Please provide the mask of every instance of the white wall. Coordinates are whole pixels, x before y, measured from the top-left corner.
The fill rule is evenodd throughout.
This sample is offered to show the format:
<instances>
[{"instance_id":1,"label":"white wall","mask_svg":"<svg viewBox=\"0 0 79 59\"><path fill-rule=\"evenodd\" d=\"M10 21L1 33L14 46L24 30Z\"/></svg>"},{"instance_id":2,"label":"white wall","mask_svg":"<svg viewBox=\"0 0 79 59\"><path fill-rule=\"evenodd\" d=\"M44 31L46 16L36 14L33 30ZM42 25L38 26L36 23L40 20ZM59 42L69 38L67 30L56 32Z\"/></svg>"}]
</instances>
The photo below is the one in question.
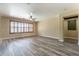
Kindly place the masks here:
<instances>
[{"instance_id":1,"label":"white wall","mask_svg":"<svg viewBox=\"0 0 79 59\"><path fill-rule=\"evenodd\" d=\"M60 39L60 33L59 28L60 30L59 26L60 28L60 23L59 18L60 20L59 15L58 15L54 17L49 17L49 18L39 22L38 25L38 29L40 37L41 36L49 37L53 38Z\"/></svg>"},{"instance_id":2,"label":"white wall","mask_svg":"<svg viewBox=\"0 0 79 59\"><path fill-rule=\"evenodd\" d=\"M70 9L72 10L67 10L63 12L57 16L57 14L55 17L51 16L53 17L49 17L49 18L39 22L38 25L38 29L40 37L41 36L49 37L58 39L58 40L63 42L64 41L63 37L64 39L63 34L63 21L64 21L63 17L71 16L74 15L78 15L78 9ZM78 23L78 25L79 25L79 24Z\"/></svg>"}]
</instances>

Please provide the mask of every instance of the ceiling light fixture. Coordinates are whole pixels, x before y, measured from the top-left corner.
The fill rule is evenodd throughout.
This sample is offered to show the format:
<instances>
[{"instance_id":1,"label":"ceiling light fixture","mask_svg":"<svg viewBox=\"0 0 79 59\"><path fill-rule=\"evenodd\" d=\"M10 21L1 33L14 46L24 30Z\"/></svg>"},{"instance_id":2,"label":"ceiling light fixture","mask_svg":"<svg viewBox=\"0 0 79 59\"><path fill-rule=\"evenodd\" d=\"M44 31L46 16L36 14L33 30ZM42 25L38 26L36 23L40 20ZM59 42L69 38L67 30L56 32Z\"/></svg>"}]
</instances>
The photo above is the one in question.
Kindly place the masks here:
<instances>
[{"instance_id":1,"label":"ceiling light fixture","mask_svg":"<svg viewBox=\"0 0 79 59\"><path fill-rule=\"evenodd\" d=\"M34 18L32 13L30 13L30 20L36 21L35 20L37 19L35 18Z\"/></svg>"}]
</instances>

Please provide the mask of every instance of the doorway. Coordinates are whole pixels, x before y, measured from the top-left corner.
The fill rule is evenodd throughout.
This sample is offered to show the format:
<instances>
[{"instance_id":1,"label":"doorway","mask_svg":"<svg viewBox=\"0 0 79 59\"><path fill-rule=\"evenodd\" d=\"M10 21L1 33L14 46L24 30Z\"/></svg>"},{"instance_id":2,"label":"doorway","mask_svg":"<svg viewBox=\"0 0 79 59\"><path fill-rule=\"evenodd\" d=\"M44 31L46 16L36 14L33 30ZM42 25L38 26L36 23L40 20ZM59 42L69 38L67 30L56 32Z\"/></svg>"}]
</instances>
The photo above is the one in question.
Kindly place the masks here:
<instances>
[{"instance_id":1,"label":"doorway","mask_svg":"<svg viewBox=\"0 0 79 59\"><path fill-rule=\"evenodd\" d=\"M77 21L78 17L76 16L72 16L74 17L68 17L64 18L64 28L63 26L64 30L64 42L66 42L76 44L78 43L78 34L77 25Z\"/></svg>"}]
</instances>

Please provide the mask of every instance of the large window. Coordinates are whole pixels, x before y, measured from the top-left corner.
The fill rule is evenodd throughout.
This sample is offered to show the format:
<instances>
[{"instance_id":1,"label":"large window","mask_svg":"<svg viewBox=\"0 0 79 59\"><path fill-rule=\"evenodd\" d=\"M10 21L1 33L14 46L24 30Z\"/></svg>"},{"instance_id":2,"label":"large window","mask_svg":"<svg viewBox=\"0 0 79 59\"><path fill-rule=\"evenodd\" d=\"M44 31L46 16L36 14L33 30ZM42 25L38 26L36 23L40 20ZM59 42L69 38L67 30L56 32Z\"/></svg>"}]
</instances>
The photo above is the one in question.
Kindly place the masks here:
<instances>
[{"instance_id":1,"label":"large window","mask_svg":"<svg viewBox=\"0 0 79 59\"><path fill-rule=\"evenodd\" d=\"M29 32L33 32L33 23L31 23L19 22L11 21L10 24L10 33L20 33Z\"/></svg>"}]
</instances>

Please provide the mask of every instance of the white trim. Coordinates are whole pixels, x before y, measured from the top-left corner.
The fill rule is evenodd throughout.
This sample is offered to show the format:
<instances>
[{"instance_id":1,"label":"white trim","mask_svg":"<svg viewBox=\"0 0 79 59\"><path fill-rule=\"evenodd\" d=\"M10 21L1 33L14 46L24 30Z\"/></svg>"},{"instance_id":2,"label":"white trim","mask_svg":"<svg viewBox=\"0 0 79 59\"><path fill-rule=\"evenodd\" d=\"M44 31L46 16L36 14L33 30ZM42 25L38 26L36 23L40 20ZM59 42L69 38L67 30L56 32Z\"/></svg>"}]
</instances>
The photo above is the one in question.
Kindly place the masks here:
<instances>
[{"instance_id":1,"label":"white trim","mask_svg":"<svg viewBox=\"0 0 79 59\"><path fill-rule=\"evenodd\" d=\"M32 36L27 36L15 37L10 37L0 38L0 40L10 39L14 39L23 37L27 37L36 36L34 35L30 35Z\"/></svg>"},{"instance_id":2,"label":"white trim","mask_svg":"<svg viewBox=\"0 0 79 59\"><path fill-rule=\"evenodd\" d=\"M64 42L64 40L57 37L49 36L39 35L45 37L52 38L56 39L61 42Z\"/></svg>"},{"instance_id":3,"label":"white trim","mask_svg":"<svg viewBox=\"0 0 79 59\"><path fill-rule=\"evenodd\" d=\"M79 41L78 44L79 46Z\"/></svg>"},{"instance_id":4,"label":"white trim","mask_svg":"<svg viewBox=\"0 0 79 59\"><path fill-rule=\"evenodd\" d=\"M11 39L16 37L6 37L4 38L0 38L0 40Z\"/></svg>"},{"instance_id":5,"label":"white trim","mask_svg":"<svg viewBox=\"0 0 79 59\"><path fill-rule=\"evenodd\" d=\"M62 39L60 39L57 41L64 42L64 40Z\"/></svg>"}]
</instances>

